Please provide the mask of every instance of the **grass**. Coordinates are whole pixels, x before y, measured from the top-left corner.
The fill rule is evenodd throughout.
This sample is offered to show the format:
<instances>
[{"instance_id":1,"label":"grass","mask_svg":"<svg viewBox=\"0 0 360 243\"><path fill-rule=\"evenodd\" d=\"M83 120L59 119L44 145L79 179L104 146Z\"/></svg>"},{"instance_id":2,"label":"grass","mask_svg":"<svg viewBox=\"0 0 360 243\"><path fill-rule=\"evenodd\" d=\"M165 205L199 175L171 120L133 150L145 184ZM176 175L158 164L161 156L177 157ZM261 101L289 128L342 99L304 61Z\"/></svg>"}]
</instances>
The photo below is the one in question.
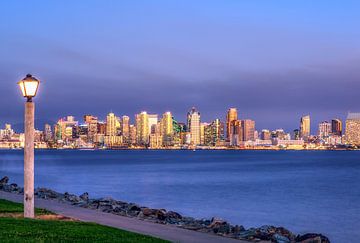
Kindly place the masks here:
<instances>
[{"instance_id":1,"label":"grass","mask_svg":"<svg viewBox=\"0 0 360 243\"><path fill-rule=\"evenodd\" d=\"M0 217L0 236L1 242L168 242L163 240L114 228L91 223L72 221L46 220L18 218ZM21 213L23 208L22 204L12 202L0 199L0 214L13 213ZM49 214L51 212L37 208L37 213Z\"/></svg>"},{"instance_id":2,"label":"grass","mask_svg":"<svg viewBox=\"0 0 360 243\"><path fill-rule=\"evenodd\" d=\"M12 202L2 199L0 199L0 215L6 213L23 213L23 204L19 203ZM54 214L53 213L45 209L40 209L36 208L35 213L38 215Z\"/></svg>"}]
</instances>

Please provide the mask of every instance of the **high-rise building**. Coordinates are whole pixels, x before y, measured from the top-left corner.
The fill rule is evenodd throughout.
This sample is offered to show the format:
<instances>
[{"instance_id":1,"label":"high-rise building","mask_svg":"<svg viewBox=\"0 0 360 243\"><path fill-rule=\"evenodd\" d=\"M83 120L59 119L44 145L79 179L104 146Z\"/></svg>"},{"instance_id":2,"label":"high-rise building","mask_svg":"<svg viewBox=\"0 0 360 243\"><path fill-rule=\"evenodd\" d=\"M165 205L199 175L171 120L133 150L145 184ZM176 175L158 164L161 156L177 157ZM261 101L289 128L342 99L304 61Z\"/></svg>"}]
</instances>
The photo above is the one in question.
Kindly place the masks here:
<instances>
[{"instance_id":1,"label":"high-rise building","mask_svg":"<svg viewBox=\"0 0 360 243\"><path fill-rule=\"evenodd\" d=\"M158 121L159 121L158 116L157 114L149 114L147 115L148 119L148 123L149 131L150 134L151 128L153 125L157 125Z\"/></svg>"},{"instance_id":2,"label":"high-rise building","mask_svg":"<svg viewBox=\"0 0 360 243\"><path fill-rule=\"evenodd\" d=\"M121 129L121 133L123 137L125 143L129 143L130 141L130 120L129 116L124 115L123 117L122 115Z\"/></svg>"},{"instance_id":3,"label":"high-rise building","mask_svg":"<svg viewBox=\"0 0 360 243\"><path fill-rule=\"evenodd\" d=\"M232 122L237 120L238 118L237 109L235 108L229 108L228 113L227 111L226 124L226 140L229 141L230 141L231 133L232 135L234 131L231 130L232 125L231 124Z\"/></svg>"},{"instance_id":4,"label":"high-rise building","mask_svg":"<svg viewBox=\"0 0 360 243\"><path fill-rule=\"evenodd\" d=\"M87 127L88 133L87 131L88 140L90 141L94 141L94 137L95 137L98 131L98 118L95 116L89 115L85 115L84 117L84 121L86 125L87 123Z\"/></svg>"},{"instance_id":5,"label":"high-rise building","mask_svg":"<svg viewBox=\"0 0 360 243\"><path fill-rule=\"evenodd\" d=\"M117 134L117 118L114 113L112 113L112 112L108 114L106 118L106 136L116 136Z\"/></svg>"},{"instance_id":6,"label":"high-rise building","mask_svg":"<svg viewBox=\"0 0 360 243\"><path fill-rule=\"evenodd\" d=\"M106 118L106 131L104 139L105 145L109 146L109 147L120 144L121 143L120 139L118 135L118 119L115 115L115 114L111 112L111 113L108 114Z\"/></svg>"},{"instance_id":7,"label":"high-rise building","mask_svg":"<svg viewBox=\"0 0 360 243\"><path fill-rule=\"evenodd\" d=\"M156 125L157 123L157 116L152 115L151 120L151 126L149 126L149 116L146 111L144 111L139 114L137 114L135 118L136 122L136 132L137 144L143 146L147 145L149 142L149 137L152 125ZM155 121L156 119L156 123Z\"/></svg>"},{"instance_id":8,"label":"high-rise building","mask_svg":"<svg viewBox=\"0 0 360 243\"><path fill-rule=\"evenodd\" d=\"M205 145L209 145L209 144L211 141L211 127L209 126L210 124L205 122L201 122L203 123L200 123L200 144Z\"/></svg>"},{"instance_id":9,"label":"high-rise building","mask_svg":"<svg viewBox=\"0 0 360 243\"><path fill-rule=\"evenodd\" d=\"M187 124L188 130L190 134L190 144L195 145L199 145L200 143L200 114L194 107L188 112L187 119Z\"/></svg>"},{"instance_id":10,"label":"high-rise building","mask_svg":"<svg viewBox=\"0 0 360 243\"><path fill-rule=\"evenodd\" d=\"M255 121L248 119L244 120L242 120L243 137L243 141L254 141L255 139L254 140L255 125Z\"/></svg>"},{"instance_id":11,"label":"high-rise building","mask_svg":"<svg viewBox=\"0 0 360 243\"><path fill-rule=\"evenodd\" d=\"M173 120L171 112L165 112L162 117L161 121L162 129L162 133L163 145L166 146L171 146L173 143L173 133L174 135L173 128Z\"/></svg>"},{"instance_id":12,"label":"high-rise building","mask_svg":"<svg viewBox=\"0 0 360 243\"><path fill-rule=\"evenodd\" d=\"M331 131L332 135L342 136L342 121L339 119L332 119L331 124Z\"/></svg>"},{"instance_id":13,"label":"high-rise building","mask_svg":"<svg viewBox=\"0 0 360 243\"><path fill-rule=\"evenodd\" d=\"M224 142L224 123L219 120L221 119L215 119L211 124L206 127L211 131L206 131L207 145L215 146L220 144L223 140ZM210 134L210 140L208 137Z\"/></svg>"},{"instance_id":14,"label":"high-rise building","mask_svg":"<svg viewBox=\"0 0 360 243\"><path fill-rule=\"evenodd\" d=\"M136 130L136 126L135 126L131 124L129 127L130 145L131 144L136 144L137 140L136 134L137 136Z\"/></svg>"},{"instance_id":15,"label":"high-rise building","mask_svg":"<svg viewBox=\"0 0 360 243\"><path fill-rule=\"evenodd\" d=\"M232 133L230 133L230 145L234 146L239 145L243 140L243 132L242 121L240 120L234 120L236 121L232 121L231 124L230 130L234 132Z\"/></svg>"},{"instance_id":16,"label":"high-rise building","mask_svg":"<svg viewBox=\"0 0 360 243\"><path fill-rule=\"evenodd\" d=\"M47 142L52 141L53 137L51 126L52 125L46 124L45 123L44 132L44 140Z\"/></svg>"},{"instance_id":17,"label":"high-rise building","mask_svg":"<svg viewBox=\"0 0 360 243\"><path fill-rule=\"evenodd\" d=\"M320 123L319 122L318 133L319 137L322 138L328 137L331 133L331 123L328 122L328 121L324 121Z\"/></svg>"},{"instance_id":18,"label":"high-rise building","mask_svg":"<svg viewBox=\"0 0 360 243\"><path fill-rule=\"evenodd\" d=\"M78 122L76 121L75 120L73 116L67 116L66 118L62 118L58 120L57 124L55 126L55 134L56 140L69 140L73 138L73 128L74 126L78 126Z\"/></svg>"},{"instance_id":19,"label":"high-rise building","mask_svg":"<svg viewBox=\"0 0 360 243\"><path fill-rule=\"evenodd\" d=\"M261 132L260 139L263 140L270 140L271 138L271 134L269 130L265 129L264 128Z\"/></svg>"},{"instance_id":20,"label":"high-rise building","mask_svg":"<svg viewBox=\"0 0 360 243\"><path fill-rule=\"evenodd\" d=\"M310 116L308 115L304 116L303 116L300 121L300 137L306 140L308 137L309 139L310 133L311 135L310 130Z\"/></svg>"},{"instance_id":21,"label":"high-rise building","mask_svg":"<svg viewBox=\"0 0 360 243\"><path fill-rule=\"evenodd\" d=\"M300 138L300 130L299 129L295 129L293 132L293 136L294 140L300 140L301 136Z\"/></svg>"},{"instance_id":22,"label":"high-rise building","mask_svg":"<svg viewBox=\"0 0 360 243\"><path fill-rule=\"evenodd\" d=\"M348 113L347 120L346 118L346 123L345 138L347 143L350 144L360 145L360 113Z\"/></svg>"}]
</instances>

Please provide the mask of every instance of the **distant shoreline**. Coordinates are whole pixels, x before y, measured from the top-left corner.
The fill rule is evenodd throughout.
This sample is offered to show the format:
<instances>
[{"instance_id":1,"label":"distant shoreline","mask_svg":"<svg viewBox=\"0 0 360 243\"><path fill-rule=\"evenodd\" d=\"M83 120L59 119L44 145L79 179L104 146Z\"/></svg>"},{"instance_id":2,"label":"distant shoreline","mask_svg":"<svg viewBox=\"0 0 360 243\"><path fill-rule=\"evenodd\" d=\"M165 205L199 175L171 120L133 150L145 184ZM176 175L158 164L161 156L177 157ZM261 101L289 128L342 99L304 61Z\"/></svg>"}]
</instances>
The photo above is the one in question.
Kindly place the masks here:
<instances>
[{"instance_id":1,"label":"distant shoreline","mask_svg":"<svg viewBox=\"0 0 360 243\"><path fill-rule=\"evenodd\" d=\"M138 150L147 151L194 151L192 152L201 151L360 151L360 148L326 148L322 149L316 148L296 149L288 148L201 148L193 149L187 148L189 149L183 148L35 148L35 150L60 150L58 151L64 150L71 151L69 150L80 151L108 151L127 150L131 150L140 151ZM0 152L2 150L23 150L23 148L0 148Z\"/></svg>"}]
</instances>

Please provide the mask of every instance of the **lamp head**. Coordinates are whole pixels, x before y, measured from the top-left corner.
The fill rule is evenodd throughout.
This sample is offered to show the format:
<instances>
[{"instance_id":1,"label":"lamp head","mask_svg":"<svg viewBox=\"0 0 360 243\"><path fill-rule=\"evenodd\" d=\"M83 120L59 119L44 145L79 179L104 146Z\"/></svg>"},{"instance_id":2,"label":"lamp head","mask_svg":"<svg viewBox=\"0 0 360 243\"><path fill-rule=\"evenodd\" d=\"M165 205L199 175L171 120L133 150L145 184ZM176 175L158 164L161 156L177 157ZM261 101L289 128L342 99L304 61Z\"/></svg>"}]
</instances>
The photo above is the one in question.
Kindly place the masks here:
<instances>
[{"instance_id":1,"label":"lamp head","mask_svg":"<svg viewBox=\"0 0 360 243\"><path fill-rule=\"evenodd\" d=\"M28 102L31 102L33 97L35 97L37 93L38 88L40 81L34 77L30 74L27 74L26 77L19 81L18 84L24 97L26 97Z\"/></svg>"}]
</instances>

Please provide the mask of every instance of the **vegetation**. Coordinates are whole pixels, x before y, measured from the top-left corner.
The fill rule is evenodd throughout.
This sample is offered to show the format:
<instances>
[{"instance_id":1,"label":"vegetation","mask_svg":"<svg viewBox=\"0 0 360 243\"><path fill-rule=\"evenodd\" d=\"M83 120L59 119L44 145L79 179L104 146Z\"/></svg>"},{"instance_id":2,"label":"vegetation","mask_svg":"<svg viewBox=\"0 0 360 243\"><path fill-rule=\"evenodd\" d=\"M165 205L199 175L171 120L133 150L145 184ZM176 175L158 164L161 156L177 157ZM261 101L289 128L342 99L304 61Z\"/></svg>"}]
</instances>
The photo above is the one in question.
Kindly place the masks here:
<instances>
[{"instance_id":1,"label":"vegetation","mask_svg":"<svg viewBox=\"0 0 360 243\"><path fill-rule=\"evenodd\" d=\"M93 223L89 223L74 221L45 220L35 219L27 219L15 217L0 217L0 236L1 242L167 242L160 239L155 238L121 230L114 228L100 225ZM11 213L16 214L22 213L22 204L10 202L5 200L0 200L0 216ZM37 214L50 214L51 212L37 208Z\"/></svg>"}]
</instances>

